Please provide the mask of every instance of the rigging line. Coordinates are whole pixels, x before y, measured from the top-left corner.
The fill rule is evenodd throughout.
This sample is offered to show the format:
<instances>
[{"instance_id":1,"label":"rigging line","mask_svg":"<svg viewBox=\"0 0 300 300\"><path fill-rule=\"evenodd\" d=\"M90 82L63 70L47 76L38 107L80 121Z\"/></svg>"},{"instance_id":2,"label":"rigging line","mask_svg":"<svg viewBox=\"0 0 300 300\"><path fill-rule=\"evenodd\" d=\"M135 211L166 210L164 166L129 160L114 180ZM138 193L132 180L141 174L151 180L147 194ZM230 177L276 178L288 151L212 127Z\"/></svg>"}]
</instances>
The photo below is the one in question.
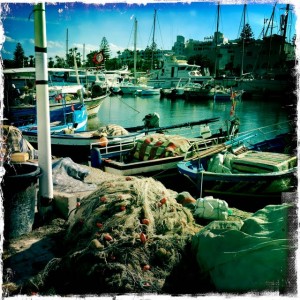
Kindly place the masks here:
<instances>
[{"instance_id":1,"label":"rigging line","mask_svg":"<svg viewBox=\"0 0 300 300\"><path fill-rule=\"evenodd\" d=\"M141 112L137 110L136 109L129 105L125 102L122 100L122 97L118 97L119 101L120 101L127 106L139 113Z\"/></svg>"},{"instance_id":2,"label":"rigging line","mask_svg":"<svg viewBox=\"0 0 300 300\"><path fill-rule=\"evenodd\" d=\"M163 42L163 40L161 31L160 24L157 16L157 22L160 34L161 42L162 45L161 49L165 49Z\"/></svg>"},{"instance_id":3,"label":"rigging line","mask_svg":"<svg viewBox=\"0 0 300 300\"><path fill-rule=\"evenodd\" d=\"M150 44L150 39L152 38L153 32L154 28L153 30L154 25L153 23L151 29L147 44L148 47Z\"/></svg>"},{"instance_id":4,"label":"rigging line","mask_svg":"<svg viewBox=\"0 0 300 300\"><path fill-rule=\"evenodd\" d=\"M132 35L134 28L134 24L133 24L130 35L129 40L127 45L127 49L129 49L129 47L131 40Z\"/></svg>"}]
</instances>

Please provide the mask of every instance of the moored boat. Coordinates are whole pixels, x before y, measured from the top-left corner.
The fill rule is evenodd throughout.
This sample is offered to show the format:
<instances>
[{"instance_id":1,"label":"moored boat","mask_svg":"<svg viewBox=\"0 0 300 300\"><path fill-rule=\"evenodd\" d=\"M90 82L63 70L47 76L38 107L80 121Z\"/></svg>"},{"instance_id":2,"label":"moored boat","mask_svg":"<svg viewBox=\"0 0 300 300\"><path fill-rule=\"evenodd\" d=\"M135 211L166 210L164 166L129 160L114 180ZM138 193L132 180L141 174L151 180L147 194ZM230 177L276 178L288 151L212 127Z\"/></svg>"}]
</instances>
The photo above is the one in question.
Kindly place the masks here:
<instances>
[{"instance_id":1,"label":"moored boat","mask_svg":"<svg viewBox=\"0 0 300 300\"><path fill-rule=\"evenodd\" d=\"M147 84L156 88L169 88L176 87L179 82L183 84L190 82L202 84L207 81L212 79L213 77L209 75L202 75L199 65L188 64L187 61L178 59L173 55L166 54L163 58L163 63L161 68L153 71L149 76Z\"/></svg>"},{"instance_id":2,"label":"moored boat","mask_svg":"<svg viewBox=\"0 0 300 300\"><path fill-rule=\"evenodd\" d=\"M94 159L93 166L102 168L106 172L125 176L130 175L135 175L152 176L156 178L160 178L178 174L177 169L177 163L183 159L185 155L191 156L199 150L203 150L208 149L214 145L222 143L228 138L225 134L212 136L207 121L203 120L200 124L199 133L197 137L188 138L177 134L167 134L157 133L146 136L136 140L129 149L118 151L110 151L102 152L98 149L92 149ZM230 142L234 143L251 136L248 134L247 137L241 137L236 140ZM156 132L162 132L158 130Z\"/></svg>"},{"instance_id":3,"label":"moored boat","mask_svg":"<svg viewBox=\"0 0 300 300\"><path fill-rule=\"evenodd\" d=\"M267 198L279 198L283 192L290 192L295 190L297 166L297 157L293 155L279 153L248 150L236 155L229 152L221 153L220 150L218 154L205 156L200 153L197 158L184 160L178 163L178 169L179 173L188 177L195 185L202 194L211 195L221 197L238 197Z\"/></svg>"},{"instance_id":4,"label":"moored boat","mask_svg":"<svg viewBox=\"0 0 300 300\"><path fill-rule=\"evenodd\" d=\"M81 103L75 104L71 106L67 106L50 111L50 133L69 131L78 132L86 130L87 126L87 111L85 105ZM38 131L38 127L37 123L33 123L28 125L18 127L24 137L27 138L27 134L32 135L37 137Z\"/></svg>"},{"instance_id":5,"label":"moored boat","mask_svg":"<svg viewBox=\"0 0 300 300\"><path fill-rule=\"evenodd\" d=\"M149 89L140 90L136 90L135 95L145 96L160 95L160 88L147 88Z\"/></svg>"},{"instance_id":6,"label":"moored boat","mask_svg":"<svg viewBox=\"0 0 300 300\"><path fill-rule=\"evenodd\" d=\"M53 110L77 104L84 102L86 106L89 118L95 116L98 112L102 103L110 93L107 89L102 87L98 84L92 85L91 90L86 90L82 84L72 84L64 82L55 82L53 85L52 81L49 85L49 109ZM18 92L11 94L13 95L6 100L6 111L7 117L10 121L10 122L16 126L20 126L28 124L35 120L36 108L36 91L25 86L23 95L17 88L12 88ZM35 68L21 68L17 69L8 69L4 70L4 74L8 74L16 76L15 74L30 74L34 80ZM54 71L68 73L72 69L49 69L49 75L55 73Z\"/></svg>"},{"instance_id":7,"label":"moored boat","mask_svg":"<svg viewBox=\"0 0 300 300\"><path fill-rule=\"evenodd\" d=\"M243 90L234 90L231 88L225 88L222 86L216 86L211 90L211 94L215 102L216 101L224 101L237 100L241 100L242 98Z\"/></svg>"}]
</instances>

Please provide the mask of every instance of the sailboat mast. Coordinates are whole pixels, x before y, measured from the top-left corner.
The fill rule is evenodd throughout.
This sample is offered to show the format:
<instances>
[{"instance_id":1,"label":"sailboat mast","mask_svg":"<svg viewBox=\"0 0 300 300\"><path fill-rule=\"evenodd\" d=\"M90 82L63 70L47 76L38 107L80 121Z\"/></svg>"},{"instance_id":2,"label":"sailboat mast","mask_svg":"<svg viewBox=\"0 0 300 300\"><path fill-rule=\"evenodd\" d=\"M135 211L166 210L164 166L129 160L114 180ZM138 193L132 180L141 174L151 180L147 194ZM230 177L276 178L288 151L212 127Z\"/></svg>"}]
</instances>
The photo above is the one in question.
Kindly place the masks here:
<instances>
[{"instance_id":1,"label":"sailboat mast","mask_svg":"<svg viewBox=\"0 0 300 300\"><path fill-rule=\"evenodd\" d=\"M68 58L68 29L67 27L66 36L66 62Z\"/></svg>"},{"instance_id":2,"label":"sailboat mast","mask_svg":"<svg viewBox=\"0 0 300 300\"><path fill-rule=\"evenodd\" d=\"M277 1L274 5L271 17L269 24L271 23L270 40L268 55L267 70L268 71L270 66L271 50L272 37L273 31L273 26L274 20L275 8L277 3ZM269 25L268 26L269 28Z\"/></svg>"},{"instance_id":3,"label":"sailboat mast","mask_svg":"<svg viewBox=\"0 0 300 300\"><path fill-rule=\"evenodd\" d=\"M246 4L244 4L243 15L243 27L244 33L242 39L242 56L241 65L240 76L244 75L243 74L244 62L245 43L245 33L246 17Z\"/></svg>"},{"instance_id":4,"label":"sailboat mast","mask_svg":"<svg viewBox=\"0 0 300 300\"><path fill-rule=\"evenodd\" d=\"M281 26L281 30L283 38L283 42L282 42L283 44L281 49L281 53L284 53L284 49L286 36L287 26L289 10L289 4L286 5L286 10L284 15L283 16L283 20Z\"/></svg>"},{"instance_id":5,"label":"sailboat mast","mask_svg":"<svg viewBox=\"0 0 300 300\"><path fill-rule=\"evenodd\" d=\"M218 47L217 49L218 44L219 28L220 9L220 4L218 1L217 14L217 24L215 40L215 64L214 75L217 76L218 62Z\"/></svg>"},{"instance_id":6,"label":"sailboat mast","mask_svg":"<svg viewBox=\"0 0 300 300\"><path fill-rule=\"evenodd\" d=\"M154 11L154 24L153 31L152 46L152 53L151 66L151 70L155 69L154 68L154 55L155 41L155 37L156 21L156 8Z\"/></svg>"},{"instance_id":7,"label":"sailboat mast","mask_svg":"<svg viewBox=\"0 0 300 300\"><path fill-rule=\"evenodd\" d=\"M281 30L283 31L282 36L284 37L284 41L285 41L287 28L287 24L289 11L289 6L291 5L287 4L286 7L286 11L284 17L284 21L282 25L283 29Z\"/></svg>"},{"instance_id":8,"label":"sailboat mast","mask_svg":"<svg viewBox=\"0 0 300 300\"><path fill-rule=\"evenodd\" d=\"M136 67L137 61L137 52L136 48L137 42L137 21L135 17L134 24L134 79L136 84L137 80L137 76L136 71L137 65Z\"/></svg>"}]
</instances>

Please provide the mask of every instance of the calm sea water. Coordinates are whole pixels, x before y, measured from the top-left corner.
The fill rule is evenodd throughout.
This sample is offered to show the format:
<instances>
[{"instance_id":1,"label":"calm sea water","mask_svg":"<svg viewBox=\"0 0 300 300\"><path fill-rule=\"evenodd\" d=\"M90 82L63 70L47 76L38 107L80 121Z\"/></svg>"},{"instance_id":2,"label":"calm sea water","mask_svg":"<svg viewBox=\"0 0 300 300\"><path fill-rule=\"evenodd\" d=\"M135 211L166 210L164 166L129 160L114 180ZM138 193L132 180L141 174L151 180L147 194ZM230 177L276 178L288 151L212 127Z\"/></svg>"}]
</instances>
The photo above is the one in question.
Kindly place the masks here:
<instances>
[{"instance_id":1,"label":"calm sea water","mask_svg":"<svg viewBox=\"0 0 300 300\"><path fill-rule=\"evenodd\" d=\"M123 96L118 95L112 96L105 99L101 106L97 117L89 120L89 129L95 129L104 125L111 124L116 124L127 127L143 125L143 119L147 114L157 112L160 117L160 126L165 126L211 118L219 117L220 121L210 125L212 131L216 130L221 127L224 128L226 121L230 119L231 102L215 102L211 100L188 101L183 99L170 100L159 96ZM256 128L264 127L269 125L286 121L290 118L290 113L284 103L277 100L266 100L258 98L254 98L249 100L242 100L237 102L236 107L236 115L240 120L240 132L247 131Z\"/></svg>"}]
</instances>

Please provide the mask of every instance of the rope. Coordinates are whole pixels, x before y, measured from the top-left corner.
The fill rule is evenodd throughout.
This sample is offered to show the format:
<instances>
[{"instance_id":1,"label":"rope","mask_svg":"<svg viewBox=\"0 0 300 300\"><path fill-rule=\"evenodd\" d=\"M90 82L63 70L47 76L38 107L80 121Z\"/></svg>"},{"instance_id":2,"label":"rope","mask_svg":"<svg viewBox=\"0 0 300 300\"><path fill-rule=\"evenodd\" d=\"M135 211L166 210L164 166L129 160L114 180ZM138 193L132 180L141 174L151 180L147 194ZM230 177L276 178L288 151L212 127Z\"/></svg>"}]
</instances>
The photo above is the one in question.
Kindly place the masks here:
<instances>
[{"instance_id":1,"label":"rope","mask_svg":"<svg viewBox=\"0 0 300 300\"><path fill-rule=\"evenodd\" d=\"M137 110L131 106L126 103L127 102L122 101L122 97L118 97L118 98L121 102L129 107L139 113L141 112Z\"/></svg>"},{"instance_id":2,"label":"rope","mask_svg":"<svg viewBox=\"0 0 300 300\"><path fill-rule=\"evenodd\" d=\"M200 189L200 198L202 198L202 194L203 182L203 170L201 173Z\"/></svg>"}]
</instances>

